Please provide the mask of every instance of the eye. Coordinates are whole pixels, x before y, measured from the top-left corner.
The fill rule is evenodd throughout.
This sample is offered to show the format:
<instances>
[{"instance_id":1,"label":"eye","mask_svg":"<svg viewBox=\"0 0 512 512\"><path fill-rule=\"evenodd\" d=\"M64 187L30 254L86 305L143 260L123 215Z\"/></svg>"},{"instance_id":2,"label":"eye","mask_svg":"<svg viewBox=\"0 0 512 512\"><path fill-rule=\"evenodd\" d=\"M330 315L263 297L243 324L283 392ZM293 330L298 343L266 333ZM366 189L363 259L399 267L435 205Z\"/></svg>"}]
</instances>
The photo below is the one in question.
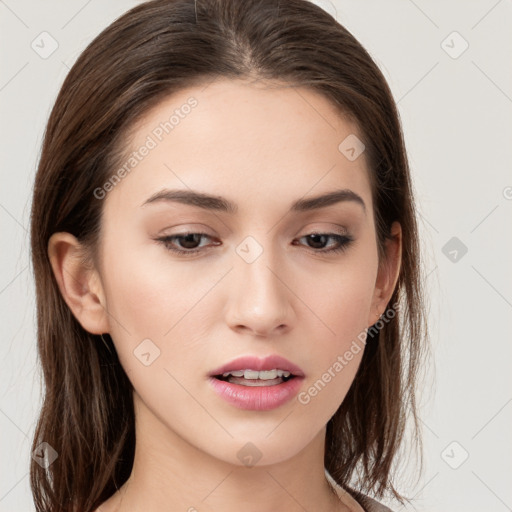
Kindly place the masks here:
<instances>
[{"instance_id":1,"label":"eye","mask_svg":"<svg viewBox=\"0 0 512 512\"><path fill-rule=\"evenodd\" d=\"M166 249L178 255L188 256L203 252L208 247L200 244L202 238L213 239L210 235L203 233L188 232L179 234L162 237L155 239L164 245ZM318 233L314 232L302 237L296 240L301 240L306 239L311 250L315 253L325 254L326 253L339 253L346 250L353 241L351 236L334 233ZM328 244L329 240L334 241L334 244ZM215 242L214 245L220 245L220 242Z\"/></svg>"},{"instance_id":2,"label":"eye","mask_svg":"<svg viewBox=\"0 0 512 512\"><path fill-rule=\"evenodd\" d=\"M314 252L322 254L329 253L338 253L346 250L353 241L353 237L346 235L342 235L335 233L311 233L298 239L299 240L306 239L314 245L309 248L314 249ZM326 250L325 247L329 239L334 240L334 246L333 244Z\"/></svg>"},{"instance_id":3,"label":"eye","mask_svg":"<svg viewBox=\"0 0 512 512\"><path fill-rule=\"evenodd\" d=\"M202 246L196 246L201 239L201 237L212 238L205 233L197 233L189 232L185 233L162 237L156 240L160 242L170 251L180 255L190 255L202 252ZM174 241L179 241L182 249L178 248L174 245Z\"/></svg>"}]
</instances>

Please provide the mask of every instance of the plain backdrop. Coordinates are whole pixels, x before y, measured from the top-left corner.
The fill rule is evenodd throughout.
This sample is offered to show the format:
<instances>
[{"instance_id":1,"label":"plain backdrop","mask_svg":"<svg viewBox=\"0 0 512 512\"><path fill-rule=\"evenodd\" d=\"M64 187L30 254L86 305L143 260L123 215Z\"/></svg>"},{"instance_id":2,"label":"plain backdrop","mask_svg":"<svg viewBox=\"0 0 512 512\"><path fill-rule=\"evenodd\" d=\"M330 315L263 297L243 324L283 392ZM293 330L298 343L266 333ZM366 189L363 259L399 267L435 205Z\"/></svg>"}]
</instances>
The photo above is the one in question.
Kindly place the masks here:
<instances>
[{"instance_id":1,"label":"plain backdrop","mask_svg":"<svg viewBox=\"0 0 512 512\"><path fill-rule=\"evenodd\" d=\"M403 483L415 504L393 510L469 512L512 510L512 388L511 384L512 242L511 232L512 204L512 4L509 0L449 1L405 0L342 0L319 3L352 32L370 53L387 78L400 111L418 203L421 234L424 245L426 283L431 305L429 315L435 371L420 392L426 456L424 474L416 484ZM45 124L62 81L80 52L111 21L139 2L132 0L80 0L56 1L0 0L0 228L1 238L0 271L0 512L27 512L33 510L28 474L31 441L41 400L40 375L36 352L34 287L29 255L29 218L32 186Z\"/></svg>"}]
</instances>

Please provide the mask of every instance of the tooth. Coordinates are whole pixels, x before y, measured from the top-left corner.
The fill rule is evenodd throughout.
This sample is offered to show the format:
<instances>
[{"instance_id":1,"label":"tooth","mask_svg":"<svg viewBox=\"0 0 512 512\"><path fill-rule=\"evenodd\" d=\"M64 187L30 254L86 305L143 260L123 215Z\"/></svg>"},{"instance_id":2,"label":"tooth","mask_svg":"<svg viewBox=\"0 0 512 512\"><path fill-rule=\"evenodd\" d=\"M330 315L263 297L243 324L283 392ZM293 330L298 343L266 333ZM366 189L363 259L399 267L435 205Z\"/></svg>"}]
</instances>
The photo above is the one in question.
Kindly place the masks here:
<instances>
[{"instance_id":1,"label":"tooth","mask_svg":"<svg viewBox=\"0 0 512 512\"><path fill-rule=\"evenodd\" d=\"M240 370L227 372L223 373L223 377L227 377L231 376L239 378L242 377L249 380L271 380L283 377L287 378L292 374L288 371L279 369L275 369L263 371L259 371L247 369L248 370Z\"/></svg>"},{"instance_id":2,"label":"tooth","mask_svg":"<svg viewBox=\"0 0 512 512\"><path fill-rule=\"evenodd\" d=\"M244 382L240 382L241 385L252 387L260 387L278 385L279 383L280 382L276 382L272 384L269 384L268 381L259 380L253 381L255 380L248 380Z\"/></svg>"},{"instance_id":3,"label":"tooth","mask_svg":"<svg viewBox=\"0 0 512 512\"><path fill-rule=\"evenodd\" d=\"M275 370L265 371L260 371L259 374L259 378L263 380L269 380L274 379L277 377L278 373L278 371L274 369Z\"/></svg>"}]
</instances>

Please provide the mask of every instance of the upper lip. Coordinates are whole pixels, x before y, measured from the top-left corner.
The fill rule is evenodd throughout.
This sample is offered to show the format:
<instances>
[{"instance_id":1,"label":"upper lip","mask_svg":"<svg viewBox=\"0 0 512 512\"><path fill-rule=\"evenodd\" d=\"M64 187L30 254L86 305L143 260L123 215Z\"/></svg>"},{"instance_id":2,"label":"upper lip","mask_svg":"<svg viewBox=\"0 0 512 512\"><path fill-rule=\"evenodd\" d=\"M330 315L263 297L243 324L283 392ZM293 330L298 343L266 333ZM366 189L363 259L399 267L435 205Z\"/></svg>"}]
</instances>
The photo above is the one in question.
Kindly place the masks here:
<instances>
[{"instance_id":1,"label":"upper lip","mask_svg":"<svg viewBox=\"0 0 512 512\"><path fill-rule=\"evenodd\" d=\"M227 372L248 369L256 371L262 371L275 369L279 369L289 371L292 375L297 376L304 377L304 374L300 367L292 363L283 357L278 355L271 355L263 358L261 358L254 356L243 356L235 359L210 372L209 376L217 376Z\"/></svg>"}]
</instances>

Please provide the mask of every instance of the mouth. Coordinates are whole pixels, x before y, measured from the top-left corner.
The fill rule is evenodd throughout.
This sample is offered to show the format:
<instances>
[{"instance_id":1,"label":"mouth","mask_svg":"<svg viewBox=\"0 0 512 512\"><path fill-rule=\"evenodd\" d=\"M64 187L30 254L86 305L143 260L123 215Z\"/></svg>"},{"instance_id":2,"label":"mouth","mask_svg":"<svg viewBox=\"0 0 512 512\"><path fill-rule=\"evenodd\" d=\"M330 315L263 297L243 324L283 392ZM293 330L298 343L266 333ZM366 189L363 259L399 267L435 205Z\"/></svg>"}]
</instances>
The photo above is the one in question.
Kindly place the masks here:
<instances>
[{"instance_id":1,"label":"mouth","mask_svg":"<svg viewBox=\"0 0 512 512\"><path fill-rule=\"evenodd\" d=\"M237 370L226 372L218 375L214 375L214 378L232 384L255 387L262 386L275 386L286 382L297 377L289 371L280 369L276 369L260 371L249 369L245 369L243 370Z\"/></svg>"},{"instance_id":2,"label":"mouth","mask_svg":"<svg viewBox=\"0 0 512 512\"><path fill-rule=\"evenodd\" d=\"M263 358L252 356L243 356L231 361L212 371L208 376L221 380L236 384L251 386L267 386L280 384L296 377L304 377L304 374L300 367L278 355L270 355Z\"/></svg>"},{"instance_id":3,"label":"mouth","mask_svg":"<svg viewBox=\"0 0 512 512\"><path fill-rule=\"evenodd\" d=\"M283 357L276 355L272 355L262 359L252 356L247 356L236 359L216 369L209 374L210 383L214 391L231 405L237 408L256 411L265 411L277 408L292 400L302 385L304 374L300 368Z\"/></svg>"}]
</instances>

